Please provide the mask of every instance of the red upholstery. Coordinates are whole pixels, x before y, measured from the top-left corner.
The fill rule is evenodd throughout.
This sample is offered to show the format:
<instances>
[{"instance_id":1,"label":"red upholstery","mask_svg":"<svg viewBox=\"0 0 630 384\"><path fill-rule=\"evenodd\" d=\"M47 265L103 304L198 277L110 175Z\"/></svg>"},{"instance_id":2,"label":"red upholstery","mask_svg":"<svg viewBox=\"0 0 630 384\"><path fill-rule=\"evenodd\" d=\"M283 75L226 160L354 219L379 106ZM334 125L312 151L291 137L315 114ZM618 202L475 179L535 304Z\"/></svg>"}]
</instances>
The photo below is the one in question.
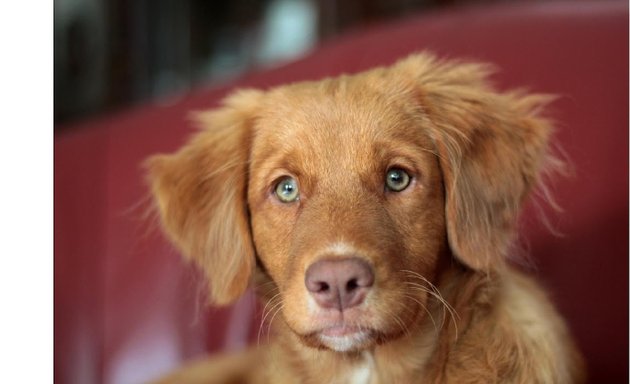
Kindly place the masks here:
<instances>
[{"instance_id":1,"label":"red upholstery","mask_svg":"<svg viewBox=\"0 0 630 384\"><path fill-rule=\"evenodd\" d=\"M324 45L305 59L274 70L249 75L226 88L198 91L168 105L145 105L122 114L79 124L63 131L55 139L55 380L61 383L139 383L167 371L185 359L222 349L237 347L251 337L252 297L231 309L205 311L199 308L198 276L181 263L177 254L143 216L146 194L141 163L149 154L175 150L192 131L186 117L188 111L213 107L233 86L267 87L287 82L357 71L392 61L413 51L427 48L450 57L468 57L495 63L502 69L495 78L499 88L523 86L561 96L551 109L558 126L557 140L572 160L576 176L556 181L555 194L566 212L551 217L563 237L554 236L526 215L525 227L537 275L548 286L562 313L566 316L589 365L591 383L628 382L628 4L624 1L534 3L481 9L457 9L415 16L397 23L358 31Z\"/></svg>"}]
</instances>

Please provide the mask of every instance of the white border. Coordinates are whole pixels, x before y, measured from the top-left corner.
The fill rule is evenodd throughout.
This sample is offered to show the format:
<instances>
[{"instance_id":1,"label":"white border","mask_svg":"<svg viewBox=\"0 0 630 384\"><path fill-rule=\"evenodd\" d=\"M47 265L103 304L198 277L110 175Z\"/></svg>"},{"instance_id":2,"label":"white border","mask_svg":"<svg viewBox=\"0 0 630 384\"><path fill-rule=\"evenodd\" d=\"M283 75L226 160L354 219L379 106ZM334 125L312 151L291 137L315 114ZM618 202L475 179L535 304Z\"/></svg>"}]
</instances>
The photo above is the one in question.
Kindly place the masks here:
<instances>
[{"instance_id":1,"label":"white border","mask_svg":"<svg viewBox=\"0 0 630 384\"><path fill-rule=\"evenodd\" d=\"M0 319L0 351L2 362L2 380L6 382L53 382L53 1L23 2L15 1L0 4L0 45L2 52L0 63L0 178L0 301L2 308Z\"/></svg>"}]
</instances>

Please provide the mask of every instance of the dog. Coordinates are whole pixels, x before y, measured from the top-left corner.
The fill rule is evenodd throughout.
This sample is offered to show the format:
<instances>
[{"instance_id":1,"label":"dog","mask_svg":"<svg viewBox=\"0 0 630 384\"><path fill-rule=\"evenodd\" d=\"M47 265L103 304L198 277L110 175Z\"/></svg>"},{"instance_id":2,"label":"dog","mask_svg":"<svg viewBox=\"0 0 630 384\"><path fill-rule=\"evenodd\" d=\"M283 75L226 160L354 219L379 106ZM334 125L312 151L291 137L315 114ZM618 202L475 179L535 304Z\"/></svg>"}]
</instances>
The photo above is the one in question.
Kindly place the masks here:
<instances>
[{"instance_id":1,"label":"dog","mask_svg":"<svg viewBox=\"0 0 630 384\"><path fill-rule=\"evenodd\" d=\"M541 114L551 97L517 91L499 92L490 85L491 65L442 59L423 51L392 64L357 74L287 85L267 90L241 89L225 99L222 108L195 115L202 129L177 153L152 157L147 161L150 188L166 234L186 258L206 274L212 304L228 306L252 286L261 299L267 321L273 317L271 341L241 353L194 363L163 379L166 383L582 383L585 379L583 362L567 327L539 285L508 261L516 233L516 221L526 199L542 182L544 174L562 164L549 148L553 125Z\"/></svg>"}]
</instances>

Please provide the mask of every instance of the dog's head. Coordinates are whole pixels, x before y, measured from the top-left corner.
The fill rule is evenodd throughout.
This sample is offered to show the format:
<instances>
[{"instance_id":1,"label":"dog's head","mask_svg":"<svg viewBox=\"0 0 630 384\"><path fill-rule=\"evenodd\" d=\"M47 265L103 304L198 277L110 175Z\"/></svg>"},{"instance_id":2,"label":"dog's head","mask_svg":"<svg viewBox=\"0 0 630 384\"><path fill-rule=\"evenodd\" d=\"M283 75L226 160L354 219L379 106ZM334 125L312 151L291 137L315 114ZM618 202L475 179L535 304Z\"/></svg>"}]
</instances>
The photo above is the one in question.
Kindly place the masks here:
<instances>
[{"instance_id":1,"label":"dog's head","mask_svg":"<svg viewBox=\"0 0 630 384\"><path fill-rule=\"evenodd\" d=\"M451 262L485 273L502 267L521 203L536 181L545 161L550 125L536 113L545 97L495 92L487 84L488 67L479 64L442 62L427 54L414 55L388 68L379 68L356 75L284 86L267 91L239 91L227 99L222 108L199 116L203 129L178 153L153 157L149 162L151 185L166 232L186 257L197 263L208 276L211 299L218 304L229 304L246 290L256 269L270 280L271 293L288 327L308 345L352 352L400 336L424 316L440 266Z\"/></svg>"}]
</instances>

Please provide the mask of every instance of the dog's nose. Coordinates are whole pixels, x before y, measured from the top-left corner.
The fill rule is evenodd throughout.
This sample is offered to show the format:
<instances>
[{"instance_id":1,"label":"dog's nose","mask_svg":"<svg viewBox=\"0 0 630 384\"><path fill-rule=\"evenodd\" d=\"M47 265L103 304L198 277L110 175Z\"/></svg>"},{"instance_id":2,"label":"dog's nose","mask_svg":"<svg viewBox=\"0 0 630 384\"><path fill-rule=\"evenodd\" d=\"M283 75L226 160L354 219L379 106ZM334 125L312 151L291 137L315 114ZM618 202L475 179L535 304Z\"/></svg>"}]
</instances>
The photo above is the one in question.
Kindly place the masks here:
<instances>
[{"instance_id":1,"label":"dog's nose","mask_svg":"<svg viewBox=\"0 0 630 384\"><path fill-rule=\"evenodd\" d=\"M364 261L358 258L347 258L337 260L333 259L317 261L308 267L305 276L305 284L307 289L320 307L328 309L336 309L340 311L359 305L364 299L367 293L374 282L374 275L371 267Z\"/></svg>"}]
</instances>

